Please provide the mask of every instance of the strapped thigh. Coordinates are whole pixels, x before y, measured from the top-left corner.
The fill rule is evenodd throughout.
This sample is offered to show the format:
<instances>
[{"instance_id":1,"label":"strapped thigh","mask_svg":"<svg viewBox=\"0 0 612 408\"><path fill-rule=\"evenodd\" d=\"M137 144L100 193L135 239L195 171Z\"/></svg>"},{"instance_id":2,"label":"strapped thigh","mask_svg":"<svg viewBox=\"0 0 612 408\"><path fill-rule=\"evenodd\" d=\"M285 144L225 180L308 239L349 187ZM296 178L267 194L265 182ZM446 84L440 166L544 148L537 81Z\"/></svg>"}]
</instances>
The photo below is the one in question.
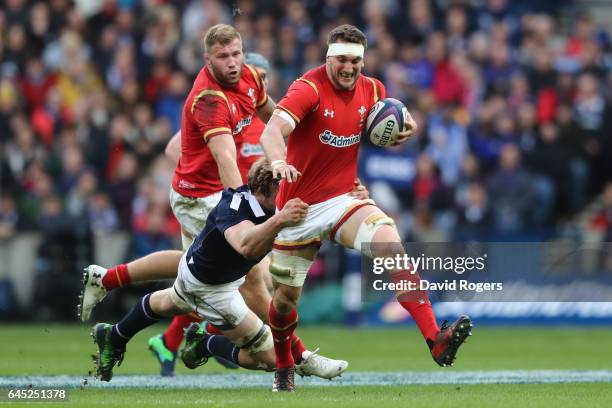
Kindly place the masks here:
<instances>
[{"instance_id":1,"label":"strapped thigh","mask_svg":"<svg viewBox=\"0 0 612 408\"><path fill-rule=\"evenodd\" d=\"M272 278L275 282L294 287L302 287L306 278L309 269L313 262L313 261L294 255L288 255L280 251L274 250L273 249L270 266L270 271Z\"/></svg>"},{"instance_id":2,"label":"strapped thigh","mask_svg":"<svg viewBox=\"0 0 612 408\"><path fill-rule=\"evenodd\" d=\"M361 245L365 243L371 243L376 232L384 225L394 226L395 224L394 220L389 217L385 214L381 212L376 212L366 217L362 222L359 227L352 247L358 250L368 257L372 257L371 249L369 245Z\"/></svg>"}]
</instances>

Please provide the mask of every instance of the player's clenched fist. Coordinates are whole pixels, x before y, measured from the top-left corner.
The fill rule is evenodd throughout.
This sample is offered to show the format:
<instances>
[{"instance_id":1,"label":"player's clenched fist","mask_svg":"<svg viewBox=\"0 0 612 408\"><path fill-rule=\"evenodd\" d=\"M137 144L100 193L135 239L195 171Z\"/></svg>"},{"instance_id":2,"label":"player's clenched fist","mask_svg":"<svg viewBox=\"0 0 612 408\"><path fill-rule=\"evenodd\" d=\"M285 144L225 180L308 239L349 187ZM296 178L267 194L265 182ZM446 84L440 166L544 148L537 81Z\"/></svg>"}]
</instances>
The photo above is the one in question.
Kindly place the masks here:
<instances>
[{"instance_id":1,"label":"player's clenched fist","mask_svg":"<svg viewBox=\"0 0 612 408\"><path fill-rule=\"evenodd\" d=\"M356 198L360 200L365 200L369 198L369 192L365 186L361 184L361 182L359 178L355 178L354 182L354 186L353 190L349 193L349 195Z\"/></svg>"},{"instance_id":2,"label":"player's clenched fist","mask_svg":"<svg viewBox=\"0 0 612 408\"><path fill-rule=\"evenodd\" d=\"M308 210L308 206L305 202L298 198L294 198L286 202L285 206L282 209L277 215L278 215L282 224L287 227L297 225L301 223L305 220Z\"/></svg>"},{"instance_id":3,"label":"player's clenched fist","mask_svg":"<svg viewBox=\"0 0 612 408\"><path fill-rule=\"evenodd\" d=\"M297 180L301 174L295 167L287 163L283 160L274 160L271 164L273 175L274 178L278 178L283 179L290 183Z\"/></svg>"}]
</instances>

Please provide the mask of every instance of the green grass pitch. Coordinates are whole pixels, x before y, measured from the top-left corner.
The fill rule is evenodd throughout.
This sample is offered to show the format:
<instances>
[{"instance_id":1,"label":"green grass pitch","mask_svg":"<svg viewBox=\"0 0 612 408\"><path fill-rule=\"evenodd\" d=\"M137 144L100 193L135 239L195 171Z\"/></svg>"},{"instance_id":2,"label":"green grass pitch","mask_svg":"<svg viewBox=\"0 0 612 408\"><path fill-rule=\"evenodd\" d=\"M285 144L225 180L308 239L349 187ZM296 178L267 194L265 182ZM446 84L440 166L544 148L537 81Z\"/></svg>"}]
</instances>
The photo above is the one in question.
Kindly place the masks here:
<instances>
[{"instance_id":1,"label":"green grass pitch","mask_svg":"<svg viewBox=\"0 0 612 408\"><path fill-rule=\"evenodd\" d=\"M302 327L298 331L309 348L320 347L323 355L347 359L351 363L346 377L373 376L404 372L412 378L449 372L455 375L480 373L487 379L487 373L518 373L518 378L503 384L409 384L325 386L301 384L298 378L298 391L291 395L270 393L269 386L252 386L244 370L230 372L212 362L193 372L177 364L177 378L189 381L224 378L229 374L236 374L233 384L221 389L197 388L163 388L156 383L125 388L95 388L96 380L88 379L89 385L70 389L68 403L19 403L18 406L128 407L139 406L284 407L419 407L603 407L612 406L612 347L612 330L605 328L580 327L566 328L507 327L501 328L476 327L468 343L460 350L455 367L443 369L434 364L419 333L414 328L392 329L348 329L332 327ZM89 356L96 351L89 334L90 327L81 325L4 325L0 326L0 390L9 378L18 378L27 386L29 376L69 376L85 378L93 366ZM157 373L157 364L145 347L148 337L164 329L159 325L138 335L131 341L123 365L113 370L116 377L109 385L125 376ZM602 382L592 382L534 383L520 374L526 370L560 370L580 376L579 370L600 370L609 374ZM260 383L271 384L271 374L264 373Z\"/></svg>"}]
</instances>

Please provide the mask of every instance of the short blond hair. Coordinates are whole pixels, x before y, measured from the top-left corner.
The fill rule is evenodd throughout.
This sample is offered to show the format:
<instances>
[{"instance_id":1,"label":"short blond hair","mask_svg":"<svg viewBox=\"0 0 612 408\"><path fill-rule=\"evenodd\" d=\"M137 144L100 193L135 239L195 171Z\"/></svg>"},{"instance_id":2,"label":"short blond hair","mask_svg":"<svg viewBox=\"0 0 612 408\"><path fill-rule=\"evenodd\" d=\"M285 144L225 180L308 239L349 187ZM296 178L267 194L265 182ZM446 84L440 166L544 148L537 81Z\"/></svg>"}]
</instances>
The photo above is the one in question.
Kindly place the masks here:
<instances>
[{"instance_id":1,"label":"short blond hair","mask_svg":"<svg viewBox=\"0 0 612 408\"><path fill-rule=\"evenodd\" d=\"M211 27L206 33L204 39L204 51L207 52L210 48L216 44L225 45L229 44L232 41L237 38L241 40L240 34L233 26L225 24L218 24Z\"/></svg>"}]
</instances>

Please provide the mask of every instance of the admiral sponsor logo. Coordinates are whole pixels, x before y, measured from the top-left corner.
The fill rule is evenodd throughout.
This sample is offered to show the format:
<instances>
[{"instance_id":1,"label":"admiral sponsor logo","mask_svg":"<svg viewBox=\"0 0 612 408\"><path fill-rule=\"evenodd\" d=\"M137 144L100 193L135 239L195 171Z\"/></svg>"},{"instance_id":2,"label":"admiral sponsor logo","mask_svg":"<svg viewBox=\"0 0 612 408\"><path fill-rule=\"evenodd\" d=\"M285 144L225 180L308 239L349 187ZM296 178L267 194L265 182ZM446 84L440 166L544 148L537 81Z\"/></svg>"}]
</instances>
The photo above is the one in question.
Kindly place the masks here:
<instances>
[{"instance_id":1,"label":"admiral sponsor logo","mask_svg":"<svg viewBox=\"0 0 612 408\"><path fill-rule=\"evenodd\" d=\"M246 118L245 118L238 122L233 132L234 136L235 135L241 132L243 128L251 124L252 120L252 115Z\"/></svg>"},{"instance_id":2,"label":"admiral sponsor logo","mask_svg":"<svg viewBox=\"0 0 612 408\"><path fill-rule=\"evenodd\" d=\"M340 147L338 148L347 147L359 143L361 137L359 134L355 135L345 136L340 136L334 135L330 130L326 130L319 135L320 140L323 144L327 144L334 147Z\"/></svg>"},{"instance_id":3,"label":"admiral sponsor logo","mask_svg":"<svg viewBox=\"0 0 612 408\"><path fill-rule=\"evenodd\" d=\"M260 144L252 144L246 143L242 145L241 151L241 155L244 157L256 156L260 156L264 154L263 149Z\"/></svg>"}]
</instances>

